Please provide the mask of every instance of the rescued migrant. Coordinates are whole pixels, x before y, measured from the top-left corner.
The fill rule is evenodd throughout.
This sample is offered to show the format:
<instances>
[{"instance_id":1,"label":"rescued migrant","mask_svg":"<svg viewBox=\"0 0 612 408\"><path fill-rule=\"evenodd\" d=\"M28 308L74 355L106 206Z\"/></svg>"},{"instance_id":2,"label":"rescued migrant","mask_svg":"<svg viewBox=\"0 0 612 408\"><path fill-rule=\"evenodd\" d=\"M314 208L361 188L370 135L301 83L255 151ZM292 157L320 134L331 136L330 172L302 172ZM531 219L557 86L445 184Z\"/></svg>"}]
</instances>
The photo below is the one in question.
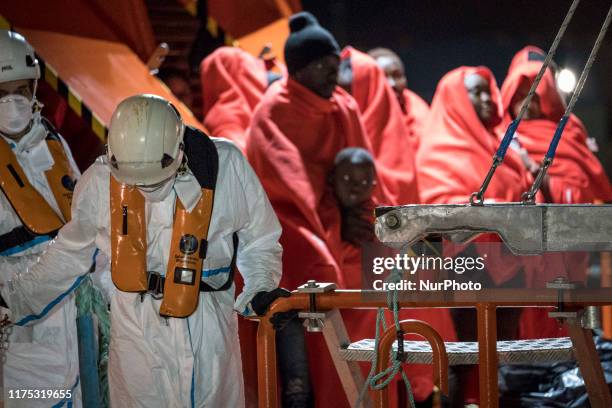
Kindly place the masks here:
<instances>
[{"instance_id":1,"label":"rescued migrant","mask_svg":"<svg viewBox=\"0 0 612 408\"><path fill-rule=\"evenodd\" d=\"M246 144L246 133L255 108L260 101L268 85L268 77L265 62L236 47L220 47L202 61L200 66L202 89L204 125L214 136L227 138L233 141L244 151Z\"/></svg>"},{"instance_id":2,"label":"rescued migrant","mask_svg":"<svg viewBox=\"0 0 612 408\"><path fill-rule=\"evenodd\" d=\"M424 137L423 130L429 111L429 106L426 101L407 87L407 81L404 64L398 55L390 49L384 48L375 48L367 52L375 60L384 72L388 82L395 94L402 110L409 133L408 135L415 152L418 150L419 140Z\"/></svg>"},{"instance_id":3,"label":"rescued migrant","mask_svg":"<svg viewBox=\"0 0 612 408\"><path fill-rule=\"evenodd\" d=\"M343 65L351 71L350 82L344 84L358 104L369 141L377 164L378 172L390 202L384 204L395 205L414 204L419 202L418 193L418 183L414 164L416 151L410 140L410 132L392 89L388 83L382 70L371 57L351 47L346 47L342 52L341 56ZM341 79L346 76L340 75Z\"/></svg>"}]
</instances>

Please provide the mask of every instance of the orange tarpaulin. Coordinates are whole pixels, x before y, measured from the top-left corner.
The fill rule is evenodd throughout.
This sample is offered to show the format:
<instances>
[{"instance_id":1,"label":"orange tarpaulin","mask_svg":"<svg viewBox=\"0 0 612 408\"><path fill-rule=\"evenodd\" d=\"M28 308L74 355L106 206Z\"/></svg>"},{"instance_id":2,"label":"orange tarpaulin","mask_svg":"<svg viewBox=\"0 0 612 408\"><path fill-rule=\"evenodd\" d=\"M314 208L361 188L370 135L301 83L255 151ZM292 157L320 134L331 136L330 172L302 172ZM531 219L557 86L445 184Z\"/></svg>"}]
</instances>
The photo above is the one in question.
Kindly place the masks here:
<instances>
[{"instance_id":1,"label":"orange tarpaulin","mask_svg":"<svg viewBox=\"0 0 612 408\"><path fill-rule=\"evenodd\" d=\"M70 89L98 118L102 124L108 126L112 113L119 102L129 96L140 93L152 93L170 100L178 109L187 124L203 129L202 125L182 103L178 101L163 83L151 75L142 61L125 44L49 32L15 28L18 32L22 33L34 47L37 53L44 61L47 67L51 67Z\"/></svg>"},{"instance_id":2,"label":"orange tarpaulin","mask_svg":"<svg viewBox=\"0 0 612 408\"><path fill-rule=\"evenodd\" d=\"M208 15L216 20L221 28L235 38L239 38L260 28L276 20L280 17L286 17L291 14L301 10L301 1L296 0L208 0Z\"/></svg>"},{"instance_id":3,"label":"orange tarpaulin","mask_svg":"<svg viewBox=\"0 0 612 408\"><path fill-rule=\"evenodd\" d=\"M91 0L85 1L63 0L26 0L12 1L0 1L0 13L15 26L35 30L42 30L125 43L145 62L156 47L155 39L144 0Z\"/></svg>"},{"instance_id":4,"label":"orange tarpaulin","mask_svg":"<svg viewBox=\"0 0 612 408\"><path fill-rule=\"evenodd\" d=\"M279 62L284 63L284 45L289 34L289 26L287 18L282 18L258 30L237 40L237 45L244 50L256 57L258 57L264 46L269 44L271 49L272 55L274 55Z\"/></svg>"}]
</instances>

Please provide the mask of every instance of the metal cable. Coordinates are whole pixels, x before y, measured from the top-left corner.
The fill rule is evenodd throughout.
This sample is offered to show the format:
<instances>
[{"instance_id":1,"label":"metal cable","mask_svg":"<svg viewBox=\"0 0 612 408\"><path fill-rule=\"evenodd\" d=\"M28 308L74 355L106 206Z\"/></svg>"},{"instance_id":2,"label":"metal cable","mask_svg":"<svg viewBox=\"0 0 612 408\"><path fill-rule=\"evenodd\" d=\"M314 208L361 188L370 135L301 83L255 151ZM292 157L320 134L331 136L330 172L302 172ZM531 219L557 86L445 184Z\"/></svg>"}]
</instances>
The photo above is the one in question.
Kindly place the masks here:
<instances>
[{"instance_id":1,"label":"metal cable","mask_svg":"<svg viewBox=\"0 0 612 408\"><path fill-rule=\"evenodd\" d=\"M473 205L482 205L484 201L484 195L493 176L497 167L503 162L506 152L521 121L545 72L553 58L556 52L558 46L572 18L580 0L574 0L571 5L553 42L547 54L542 66L535 79L517 117L509 125L494 157L493 162L478 192L474 192L470 197L470 203Z\"/></svg>"},{"instance_id":2,"label":"metal cable","mask_svg":"<svg viewBox=\"0 0 612 408\"><path fill-rule=\"evenodd\" d=\"M540 188L548 169L553 161L558 144L575 105L581 93L589 73L596 58L598 52L612 20L612 7L611 5L591 51L584 68L581 73L575 89L572 93L571 97L564 114L559 122L544 159L541 164L533 184L528 191L523 194L523 204L534 204L536 193Z\"/></svg>"}]
</instances>

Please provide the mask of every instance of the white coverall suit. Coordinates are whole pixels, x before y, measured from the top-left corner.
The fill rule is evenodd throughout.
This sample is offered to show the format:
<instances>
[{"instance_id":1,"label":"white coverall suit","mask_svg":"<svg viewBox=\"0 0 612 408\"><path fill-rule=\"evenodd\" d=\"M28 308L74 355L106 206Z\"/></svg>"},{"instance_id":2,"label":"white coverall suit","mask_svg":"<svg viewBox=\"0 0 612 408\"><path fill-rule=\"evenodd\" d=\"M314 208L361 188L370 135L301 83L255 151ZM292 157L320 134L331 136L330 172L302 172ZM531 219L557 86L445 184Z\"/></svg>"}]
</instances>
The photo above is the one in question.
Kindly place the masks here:
<instances>
[{"instance_id":1,"label":"white coverall suit","mask_svg":"<svg viewBox=\"0 0 612 408\"><path fill-rule=\"evenodd\" d=\"M228 141L212 138L219 153L219 168L208 240L207 256L203 263L202 280L214 287L220 287L227 281L233 252L232 234L236 231L239 239L237 265L245 281L244 289L234 303L234 284L228 291L200 292L198 308L186 319L159 317L160 302L145 294L143 302L139 293L114 291L111 303L111 336L109 362L109 377L112 407L244 407L244 394L236 312L252 316L250 301L257 292L272 290L278 286L281 274L280 224L262 187L251 167L236 146ZM10 284L10 294L3 288L14 315L22 315L44 309L52 298L70 289L79 276L85 273L96 247L110 259L109 178L111 174L105 158L99 158L83 175L75 190L72 209L72 221L62 228L54 242L36 264L25 274L15 277ZM193 209L201 195L201 188L192 172L174 179L173 187L163 198L145 200L147 227L147 270L165 274L169 256L175 201L178 197L188 211Z\"/></svg>"},{"instance_id":2,"label":"white coverall suit","mask_svg":"<svg viewBox=\"0 0 612 408\"><path fill-rule=\"evenodd\" d=\"M76 320L77 315L74 294L59 297L57 293L48 303L51 307L39 309L32 313L25 313L18 319L11 320L19 325L13 326L4 368L5 407L81 407L79 379L79 365ZM8 143L31 185L37 190L62 219L62 216L44 172L52 167L54 162L45 141L47 130L41 122L40 114L34 114L32 129L16 143L6 137L0 143ZM4 284L16 273L25 272L52 240L50 236L39 236L26 244L11 248L6 248L0 252L0 282ZM6 234L22 224L5 195L0 191L0 235ZM52 398L36 399L15 397L16 390L64 390L66 395L70 390L71 398ZM60 136L65 151L76 176L81 175L66 143ZM47 275L41 275L43 285ZM92 261L91 257L88 262L91 267ZM11 389L13 398L9 398Z\"/></svg>"}]
</instances>

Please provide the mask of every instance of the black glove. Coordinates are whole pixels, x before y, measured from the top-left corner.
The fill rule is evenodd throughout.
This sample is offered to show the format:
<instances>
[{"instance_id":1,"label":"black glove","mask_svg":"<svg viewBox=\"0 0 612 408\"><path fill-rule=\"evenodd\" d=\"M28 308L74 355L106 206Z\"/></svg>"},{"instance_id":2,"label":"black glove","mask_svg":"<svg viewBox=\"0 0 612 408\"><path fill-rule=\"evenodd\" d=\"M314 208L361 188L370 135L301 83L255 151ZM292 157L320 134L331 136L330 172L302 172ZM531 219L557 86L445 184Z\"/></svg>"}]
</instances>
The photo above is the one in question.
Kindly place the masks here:
<instances>
[{"instance_id":1,"label":"black glove","mask_svg":"<svg viewBox=\"0 0 612 408\"><path fill-rule=\"evenodd\" d=\"M267 311L269 307L274 301L280 297L289 297L291 294L291 292L285 289L281 288L276 288L271 291L267 292L263 291L256 294L251 301L251 306L254 312L259 316L263 316Z\"/></svg>"}]
</instances>

